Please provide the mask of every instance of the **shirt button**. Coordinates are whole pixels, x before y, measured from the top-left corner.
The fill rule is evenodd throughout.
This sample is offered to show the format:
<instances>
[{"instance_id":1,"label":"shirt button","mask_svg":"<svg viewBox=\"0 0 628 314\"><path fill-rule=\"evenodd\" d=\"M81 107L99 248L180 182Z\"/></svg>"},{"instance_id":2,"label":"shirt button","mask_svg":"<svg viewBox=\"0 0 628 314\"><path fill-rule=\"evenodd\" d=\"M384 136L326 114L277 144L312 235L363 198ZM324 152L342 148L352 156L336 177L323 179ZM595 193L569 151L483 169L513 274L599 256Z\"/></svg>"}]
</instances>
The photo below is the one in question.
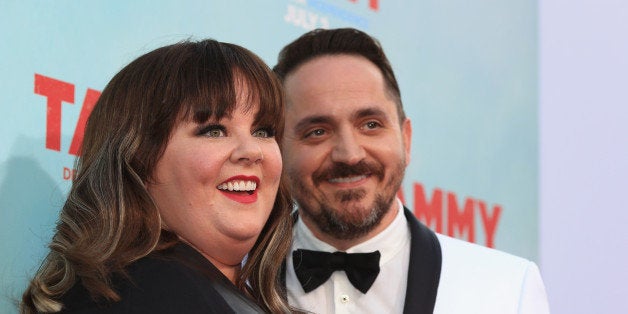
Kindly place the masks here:
<instances>
[{"instance_id":1,"label":"shirt button","mask_svg":"<svg viewBox=\"0 0 628 314\"><path fill-rule=\"evenodd\" d=\"M350 299L348 295L342 295L341 297L341 301L342 303L346 303L349 302Z\"/></svg>"}]
</instances>

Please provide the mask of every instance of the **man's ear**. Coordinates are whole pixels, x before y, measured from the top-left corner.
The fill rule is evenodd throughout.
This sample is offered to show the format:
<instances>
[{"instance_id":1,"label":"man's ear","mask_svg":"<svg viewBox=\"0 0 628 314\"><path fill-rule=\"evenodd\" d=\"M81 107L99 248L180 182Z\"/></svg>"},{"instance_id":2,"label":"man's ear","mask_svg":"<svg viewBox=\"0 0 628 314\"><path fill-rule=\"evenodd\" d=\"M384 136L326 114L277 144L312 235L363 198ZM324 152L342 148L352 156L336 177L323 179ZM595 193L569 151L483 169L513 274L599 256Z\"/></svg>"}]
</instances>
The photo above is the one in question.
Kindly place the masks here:
<instances>
[{"instance_id":1,"label":"man's ear","mask_svg":"<svg viewBox=\"0 0 628 314\"><path fill-rule=\"evenodd\" d=\"M406 118L403 122L401 128L402 135L403 139L404 148L405 152L406 162L405 166L407 167L409 165L410 161L411 151L412 129L411 123L410 119Z\"/></svg>"}]
</instances>

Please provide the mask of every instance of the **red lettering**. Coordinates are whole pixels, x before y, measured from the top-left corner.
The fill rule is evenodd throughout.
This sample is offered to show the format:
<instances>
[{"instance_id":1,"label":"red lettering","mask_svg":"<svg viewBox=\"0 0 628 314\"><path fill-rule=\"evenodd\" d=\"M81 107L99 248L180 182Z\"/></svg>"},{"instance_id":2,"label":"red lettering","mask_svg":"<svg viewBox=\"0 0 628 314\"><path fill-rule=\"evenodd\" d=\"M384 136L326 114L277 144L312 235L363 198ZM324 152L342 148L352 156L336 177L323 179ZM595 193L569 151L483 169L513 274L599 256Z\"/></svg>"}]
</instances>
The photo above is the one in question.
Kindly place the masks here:
<instances>
[{"instance_id":1,"label":"red lettering","mask_svg":"<svg viewBox=\"0 0 628 314\"><path fill-rule=\"evenodd\" d=\"M58 80L41 75L35 73L34 92L39 95L46 96L47 100L46 131L46 148L53 150L60 151L61 143L61 113L62 102L66 102L72 104L74 103L74 85L69 83Z\"/></svg>"},{"instance_id":2,"label":"red lettering","mask_svg":"<svg viewBox=\"0 0 628 314\"><path fill-rule=\"evenodd\" d=\"M435 221L435 231L442 234L442 191L436 187L433 192L431 202L427 200L423 186L418 183L414 183L414 214L428 226L432 228L432 222Z\"/></svg>"},{"instance_id":3,"label":"red lettering","mask_svg":"<svg viewBox=\"0 0 628 314\"><path fill-rule=\"evenodd\" d=\"M454 231L456 227L460 235L464 234L464 229L468 230L468 242L475 242L474 225L474 202L472 198L467 198L462 212L458 211L458 206L455 194L451 192L447 193L448 201L448 235L454 237Z\"/></svg>"},{"instance_id":4,"label":"red lettering","mask_svg":"<svg viewBox=\"0 0 628 314\"><path fill-rule=\"evenodd\" d=\"M77 123L72 142L68 153L78 156L80 153L80 149L83 139L84 131L87 120L91 112L101 93L98 91L88 88L85 96L79 119Z\"/></svg>"},{"instance_id":5,"label":"red lettering","mask_svg":"<svg viewBox=\"0 0 628 314\"><path fill-rule=\"evenodd\" d=\"M370 0L369 2L369 6L372 10L377 11L379 10L379 1L377 0Z\"/></svg>"},{"instance_id":6,"label":"red lettering","mask_svg":"<svg viewBox=\"0 0 628 314\"><path fill-rule=\"evenodd\" d=\"M481 200L476 200L472 198L467 198L461 211L458 204L456 194L452 192L447 192L447 235L454 237L466 237L468 242L475 242L475 224L476 206L479 207L479 212L481 216L481 220L486 237L486 246L491 248L495 247L495 240L497 228L503 210L500 205L494 205L491 213L488 211L486 202ZM443 233L443 190L436 188L433 191L431 201L426 197L425 189L422 184L414 182L414 213L416 217L438 233ZM403 200L403 191L399 190L397 196Z\"/></svg>"},{"instance_id":7,"label":"red lettering","mask_svg":"<svg viewBox=\"0 0 628 314\"><path fill-rule=\"evenodd\" d=\"M369 0L369 7L371 10L378 11L379 9L379 0ZM351 2L355 3L358 1L356 0L348 0Z\"/></svg>"},{"instance_id":8,"label":"red lettering","mask_svg":"<svg viewBox=\"0 0 628 314\"><path fill-rule=\"evenodd\" d=\"M74 174L74 170L66 167L63 167L63 179L65 180L69 180L73 179Z\"/></svg>"},{"instance_id":9,"label":"red lettering","mask_svg":"<svg viewBox=\"0 0 628 314\"><path fill-rule=\"evenodd\" d=\"M492 216L488 216L486 205L484 201L479 201L480 212L486 236L486 246L494 249L494 242L497 225L499 218L501 214L502 210L501 206L497 205L493 206L493 212Z\"/></svg>"}]
</instances>

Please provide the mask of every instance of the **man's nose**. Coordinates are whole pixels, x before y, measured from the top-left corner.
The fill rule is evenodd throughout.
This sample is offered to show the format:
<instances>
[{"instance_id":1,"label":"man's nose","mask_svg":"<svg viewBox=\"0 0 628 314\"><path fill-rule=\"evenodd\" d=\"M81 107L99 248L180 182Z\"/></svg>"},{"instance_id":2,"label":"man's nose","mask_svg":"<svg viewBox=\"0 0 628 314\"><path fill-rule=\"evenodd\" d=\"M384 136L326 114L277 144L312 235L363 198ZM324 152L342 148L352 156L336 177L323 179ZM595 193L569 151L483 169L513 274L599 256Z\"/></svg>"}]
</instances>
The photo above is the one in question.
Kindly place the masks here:
<instances>
[{"instance_id":1,"label":"man's nose","mask_svg":"<svg viewBox=\"0 0 628 314\"><path fill-rule=\"evenodd\" d=\"M355 164L364 159L366 154L359 140L356 136L352 131L347 130L338 133L331 157L333 162L339 162L351 165Z\"/></svg>"}]
</instances>

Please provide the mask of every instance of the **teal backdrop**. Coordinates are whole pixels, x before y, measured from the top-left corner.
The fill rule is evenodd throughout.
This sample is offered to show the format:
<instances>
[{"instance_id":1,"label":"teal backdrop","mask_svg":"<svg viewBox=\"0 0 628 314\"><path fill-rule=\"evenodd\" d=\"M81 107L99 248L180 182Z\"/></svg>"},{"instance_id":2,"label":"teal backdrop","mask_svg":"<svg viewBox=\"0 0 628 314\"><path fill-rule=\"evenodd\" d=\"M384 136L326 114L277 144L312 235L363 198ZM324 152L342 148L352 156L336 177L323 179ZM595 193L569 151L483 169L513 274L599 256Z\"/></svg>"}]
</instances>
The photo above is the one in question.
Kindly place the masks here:
<instances>
[{"instance_id":1,"label":"teal backdrop","mask_svg":"<svg viewBox=\"0 0 628 314\"><path fill-rule=\"evenodd\" d=\"M59 1L7 0L0 4L0 313L16 313L15 303L46 252L58 214L71 183L74 160L72 141L80 141L81 118L112 76L131 60L157 47L188 39L212 38L245 46L259 55L271 66L275 64L277 54L283 46L306 31L316 27L331 28L350 26L362 29L380 40L391 61L401 87L403 103L413 126L412 157L400 195L405 204L421 219L437 231L534 260L538 259L538 231L537 2L524 0L489 1L439 0L342 0L118 1Z\"/></svg>"}]
</instances>

